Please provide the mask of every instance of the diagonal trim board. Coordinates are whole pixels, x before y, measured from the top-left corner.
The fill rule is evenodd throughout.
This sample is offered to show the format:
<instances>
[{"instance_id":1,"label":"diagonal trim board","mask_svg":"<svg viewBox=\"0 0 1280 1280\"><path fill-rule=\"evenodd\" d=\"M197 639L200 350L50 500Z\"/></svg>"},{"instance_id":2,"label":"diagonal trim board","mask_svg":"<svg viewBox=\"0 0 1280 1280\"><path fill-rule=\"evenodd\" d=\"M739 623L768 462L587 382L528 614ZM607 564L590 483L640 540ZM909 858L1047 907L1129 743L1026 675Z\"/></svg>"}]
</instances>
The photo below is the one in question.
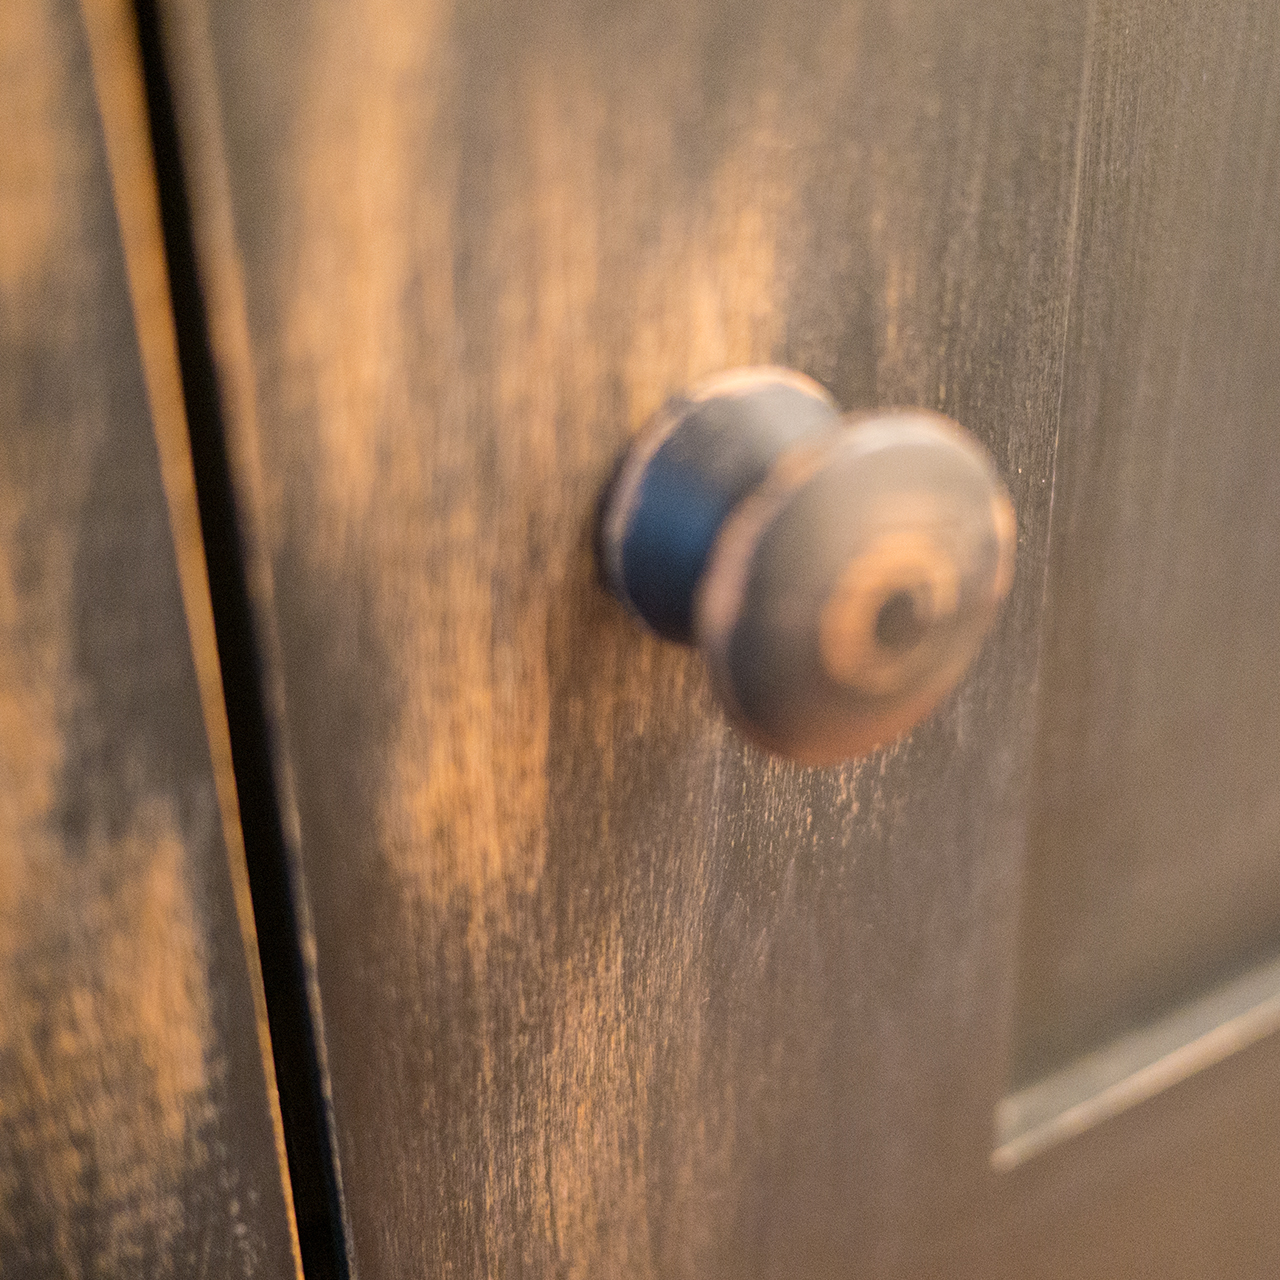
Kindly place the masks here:
<instances>
[{"instance_id":1,"label":"diagonal trim board","mask_svg":"<svg viewBox=\"0 0 1280 1280\"><path fill-rule=\"evenodd\" d=\"M1156 1021L1123 1036L1002 1100L996 1110L997 1146L990 1159L994 1170L1010 1171L1041 1152L1127 1110L1280 1029L1280 962L1280 958L1255 968Z\"/></svg>"}]
</instances>

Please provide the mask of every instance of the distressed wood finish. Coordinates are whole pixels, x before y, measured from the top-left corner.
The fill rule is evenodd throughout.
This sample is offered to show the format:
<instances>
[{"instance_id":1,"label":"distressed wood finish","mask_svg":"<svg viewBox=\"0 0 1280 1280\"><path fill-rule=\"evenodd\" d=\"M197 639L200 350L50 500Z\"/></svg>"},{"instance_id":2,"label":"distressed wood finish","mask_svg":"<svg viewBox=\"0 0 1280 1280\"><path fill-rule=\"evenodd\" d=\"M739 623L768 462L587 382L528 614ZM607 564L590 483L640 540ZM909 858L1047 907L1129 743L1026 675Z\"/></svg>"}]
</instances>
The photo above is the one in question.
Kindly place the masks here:
<instances>
[{"instance_id":1,"label":"distressed wood finish","mask_svg":"<svg viewBox=\"0 0 1280 1280\"><path fill-rule=\"evenodd\" d=\"M1274 804L1280 760L1267 709L1276 707L1277 467L1274 443L1280 391L1280 11L1267 2L1227 6L1125 0L1096 6L1082 116L1079 227L1055 493L1040 723L1030 804L1019 1014L1010 1039L1023 1077L1145 1019L1279 945ZM972 1256L974 1277L1270 1277L1280 1272L1280 1120L1280 1037L1273 1035L993 1182L989 1216L979 1211L940 1256Z\"/></svg>"},{"instance_id":2,"label":"distressed wood finish","mask_svg":"<svg viewBox=\"0 0 1280 1280\"><path fill-rule=\"evenodd\" d=\"M1272 1180L1247 1177L1275 1155L1274 1127L1238 1121L1275 1068L1270 1042L1007 1178L991 1173L992 1115L1005 1083L1055 440L1088 439L1097 299L1127 283L1108 237L1163 234L1161 220L1123 222L1136 160L1107 149L1112 110L1177 122L1196 46L1157 6L884 0L618 5L330 0L271 12L246 0L168 0L163 10L274 723L276 762L315 975L352 1253L363 1280L422 1274L709 1277L1096 1275L1205 1275L1207 1250L1261 1277L1275 1248ZM768 361L803 369L850 406L915 403L954 415L991 447L1019 511L1019 565L1011 597L975 671L908 740L841 771L803 771L745 748L714 711L698 660L641 635L599 591L589 553L594 503L620 448L669 393L716 369ZM1230 33L1204 52L1223 68L1277 51L1257 4L1215 17ZM1122 342L1138 313L1117 308L1109 336Z\"/></svg>"},{"instance_id":3,"label":"distressed wood finish","mask_svg":"<svg viewBox=\"0 0 1280 1280\"><path fill-rule=\"evenodd\" d=\"M1280 10L1258 3L1226 12L1189 2L1170 11L1129 3L1101 17L1084 172L1080 272L1055 504L1055 549L1022 946L1023 974L1018 1052L1023 1077L1061 1063L1280 950L1280 449Z\"/></svg>"},{"instance_id":4,"label":"distressed wood finish","mask_svg":"<svg viewBox=\"0 0 1280 1280\"><path fill-rule=\"evenodd\" d=\"M256 958L231 785L225 730L211 752L218 727L217 668L183 426L138 67L125 5L86 3L91 39L72 0L17 0L0 8L0 517L0 1276L284 1276L294 1273L296 1253L269 1058L264 1059ZM194 661L186 615L204 652Z\"/></svg>"},{"instance_id":5,"label":"distressed wood finish","mask_svg":"<svg viewBox=\"0 0 1280 1280\"><path fill-rule=\"evenodd\" d=\"M985 1166L1001 1071L1005 939L1018 852L1017 777L1023 766L1064 334L1075 127L1085 35L1083 12L1003 4L426 5L167 6L165 11L209 300L276 710L280 776L296 798L295 832L309 899L345 1196L357 1265L364 1280L423 1273L795 1277L887 1271L941 1213L959 1211ZM850 406L915 402L951 413L988 443L1013 491L1023 531L1019 578L997 634L962 691L908 741L845 771L805 772L746 749L715 714L697 660L641 635L597 587L588 543L595 502L620 447L669 393L718 368L766 360L803 368Z\"/></svg>"}]
</instances>

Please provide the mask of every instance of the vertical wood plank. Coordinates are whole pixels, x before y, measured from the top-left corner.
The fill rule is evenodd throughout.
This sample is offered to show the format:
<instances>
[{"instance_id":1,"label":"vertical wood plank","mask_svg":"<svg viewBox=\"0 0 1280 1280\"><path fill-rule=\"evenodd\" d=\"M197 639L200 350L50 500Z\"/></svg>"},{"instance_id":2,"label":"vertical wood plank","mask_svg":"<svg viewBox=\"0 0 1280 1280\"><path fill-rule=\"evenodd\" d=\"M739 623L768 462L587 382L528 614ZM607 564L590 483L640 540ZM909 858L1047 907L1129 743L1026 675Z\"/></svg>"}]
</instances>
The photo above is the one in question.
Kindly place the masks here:
<instances>
[{"instance_id":1,"label":"vertical wood plank","mask_svg":"<svg viewBox=\"0 0 1280 1280\"><path fill-rule=\"evenodd\" d=\"M1280 669L1275 660L1280 597L1280 459L1274 445L1280 402L1280 98L1280 14L1264 3L1223 9L1130 3L1102 6L1087 139L1078 305L1073 327L1055 511L1055 548L1023 935L1019 1059L1024 1079L1062 1063L1280 950Z\"/></svg>"},{"instance_id":2,"label":"vertical wood plank","mask_svg":"<svg viewBox=\"0 0 1280 1280\"><path fill-rule=\"evenodd\" d=\"M537 5L338 0L284 9L176 0L163 6L260 624L277 715L277 767L295 816L347 1203L359 1274L529 1274L697 1277L907 1274L913 1242L967 1205L984 1174L1001 1068L1007 949L1064 337L1084 8L896 3ZM696 660L644 637L598 592L588 550L594 501L620 446L669 392L708 370L762 359L800 366L851 405L917 402L957 415L991 445L1018 501L1022 543L1015 597L978 670L943 711L902 744L841 771L800 771L743 747L717 717Z\"/></svg>"},{"instance_id":3,"label":"vertical wood plank","mask_svg":"<svg viewBox=\"0 0 1280 1280\"><path fill-rule=\"evenodd\" d=\"M217 690L202 700L200 675L216 669L198 536L174 479L190 482L171 333L147 159L136 53L130 53L126 10L91 4L81 14L73 3L33 2L6 6L0 19L0 110L7 122L0 153L0 610L0 1274L52 1276L238 1276L295 1274L297 1257L250 921L244 916L244 863L224 747L217 739ZM203 652L195 661L186 617Z\"/></svg>"},{"instance_id":4,"label":"vertical wood plank","mask_svg":"<svg viewBox=\"0 0 1280 1280\"><path fill-rule=\"evenodd\" d=\"M1063 385L1043 671L1021 944L1022 1020L1011 1039L1027 1075L1187 997L1220 972L1274 951L1277 939L1274 730L1277 470L1273 426L1280 418L1280 49L1280 14L1266 0L1233 6L1106 0L1095 5L1082 118L1078 247ZM931 1268L977 1277L1270 1277L1280 1268L1280 1117L1274 1104L1280 1071L1280 1037L1273 1035L993 1181L989 1203L938 1245Z\"/></svg>"}]
</instances>

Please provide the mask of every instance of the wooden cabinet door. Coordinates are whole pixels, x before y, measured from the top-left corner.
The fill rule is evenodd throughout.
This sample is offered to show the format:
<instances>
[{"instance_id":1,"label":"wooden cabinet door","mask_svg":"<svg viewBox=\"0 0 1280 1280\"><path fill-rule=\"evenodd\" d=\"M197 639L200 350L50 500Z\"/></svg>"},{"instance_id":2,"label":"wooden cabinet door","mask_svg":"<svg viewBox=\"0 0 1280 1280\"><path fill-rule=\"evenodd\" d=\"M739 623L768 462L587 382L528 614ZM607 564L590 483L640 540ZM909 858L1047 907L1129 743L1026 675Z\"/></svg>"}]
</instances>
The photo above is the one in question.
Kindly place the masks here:
<instances>
[{"instance_id":1,"label":"wooden cabinet door","mask_svg":"<svg viewBox=\"0 0 1280 1280\"><path fill-rule=\"evenodd\" d=\"M61 0L11 0L0 7L0 555L0 1275L15 1279L282 1276L297 1274L297 1250L204 569L136 52L126 5Z\"/></svg>"},{"instance_id":2,"label":"wooden cabinet door","mask_svg":"<svg viewBox=\"0 0 1280 1280\"><path fill-rule=\"evenodd\" d=\"M1280 22L1272 5L902 0L618 3L332 0L287 7L166 0L161 9L257 631L350 1263L360 1276L1269 1276L1280 1262L1280 1131L1265 961L1279 940L1275 608L1280 602L1275 424L1280 287ZM644 636L598 588L590 554L595 501L621 447L668 394L706 372L765 360L804 369L849 406L920 404L952 413L991 448L1019 512L1018 576L998 628L957 694L903 741L838 770L806 771L743 746L712 705L697 657Z\"/></svg>"}]
</instances>

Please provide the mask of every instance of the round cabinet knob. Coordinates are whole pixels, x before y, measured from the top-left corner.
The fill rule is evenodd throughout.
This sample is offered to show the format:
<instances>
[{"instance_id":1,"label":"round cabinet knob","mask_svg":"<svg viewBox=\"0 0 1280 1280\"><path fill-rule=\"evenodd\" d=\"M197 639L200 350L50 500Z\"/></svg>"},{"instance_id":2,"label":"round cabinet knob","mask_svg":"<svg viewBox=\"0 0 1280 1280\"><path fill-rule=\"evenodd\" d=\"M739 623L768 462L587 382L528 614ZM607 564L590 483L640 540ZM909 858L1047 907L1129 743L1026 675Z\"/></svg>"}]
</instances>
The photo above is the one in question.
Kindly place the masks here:
<instances>
[{"instance_id":1,"label":"round cabinet knob","mask_svg":"<svg viewBox=\"0 0 1280 1280\"><path fill-rule=\"evenodd\" d=\"M631 447L603 501L600 544L603 574L611 591L663 637L698 646L707 659L714 689L742 733L771 750L807 764L829 764L861 754L909 730L955 685L977 652L1012 581L1016 536L1013 508L987 452L954 421L924 409L841 416L829 394L805 376L779 368L748 368L720 374L669 401Z\"/></svg>"}]
</instances>

